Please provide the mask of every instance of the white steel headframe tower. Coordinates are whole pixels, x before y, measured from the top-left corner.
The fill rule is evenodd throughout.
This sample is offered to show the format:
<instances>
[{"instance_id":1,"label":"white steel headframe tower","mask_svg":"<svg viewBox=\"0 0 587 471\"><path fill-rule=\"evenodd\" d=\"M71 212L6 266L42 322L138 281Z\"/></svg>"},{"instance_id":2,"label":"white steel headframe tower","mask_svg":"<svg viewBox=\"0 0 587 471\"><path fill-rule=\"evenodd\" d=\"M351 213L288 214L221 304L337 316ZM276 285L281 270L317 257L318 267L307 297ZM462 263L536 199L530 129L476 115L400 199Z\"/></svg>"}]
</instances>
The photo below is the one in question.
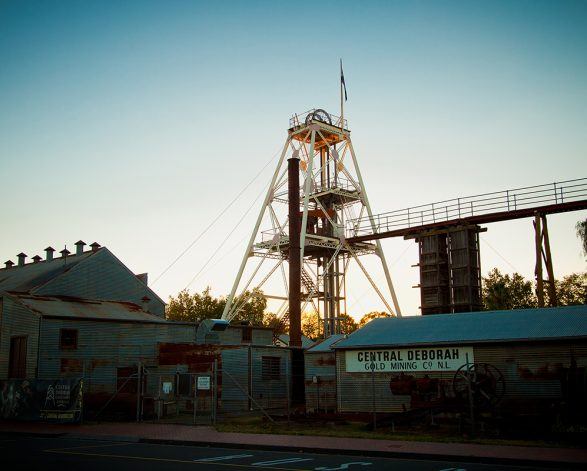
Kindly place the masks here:
<instances>
[{"instance_id":1,"label":"white steel headframe tower","mask_svg":"<svg viewBox=\"0 0 587 471\"><path fill-rule=\"evenodd\" d=\"M288 159L300 159L300 228L301 292L302 311L311 304L323 321L324 337L340 332L340 314L346 312L346 275L351 262L356 262L391 315L402 316L384 254L379 239L372 243L349 243L346 239L357 235L357 229L349 221L366 216L370 218L373 232L377 231L346 121L321 109L314 109L291 118L286 140L223 313L222 318L229 321L235 317L248 300L243 294L237 295L239 287L242 293L263 287L272 276L281 273L283 280L283 291L275 294L265 293L266 298L283 300L277 314L284 317L288 315L288 285L284 265L288 258L289 243L288 204ZM376 254L381 261L393 309L359 258L368 254ZM240 284L247 267L252 258L257 258L246 283ZM260 231L262 223L268 224L269 230Z\"/></svg>"}]
</instances>

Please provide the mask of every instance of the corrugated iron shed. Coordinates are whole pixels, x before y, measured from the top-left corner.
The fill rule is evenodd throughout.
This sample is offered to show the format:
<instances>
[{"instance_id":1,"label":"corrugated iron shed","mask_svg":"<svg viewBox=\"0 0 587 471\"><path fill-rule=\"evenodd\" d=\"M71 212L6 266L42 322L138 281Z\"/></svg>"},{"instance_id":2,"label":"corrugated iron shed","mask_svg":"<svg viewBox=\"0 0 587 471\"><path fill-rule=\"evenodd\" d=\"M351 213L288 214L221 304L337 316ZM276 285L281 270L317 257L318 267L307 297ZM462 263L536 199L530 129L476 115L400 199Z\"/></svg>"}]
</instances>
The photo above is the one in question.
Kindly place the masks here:
<instances>
[{"instance_id":1,"label":"corrugated iron shed","mask_svg":"<svg viewBox=\"0 0 587 471\"><path fill-rule=\"evenodd\" d=\"M143 311L140 306L129 302L103 301L99 301L67 297L63 296L58 297L23 295L13 295L18 301L32 311L45 317L81 319L133 322L143 322L165 324L169 324L169 322L158 316Z\"/></svg>"},{"instance_id":2,"label":"corrugated iron shed","mask_svg":"<svg viewBox=\"0 0 587 471\"><path fill-rule=\"evenodd\" d=\"M346 337L344 334L334 334L323 340L317 343L308 349L306 353L326 353L333 352L333 345L340 341Z\"/></svg>"},{"instance_id":3,"label":"corrugated iron shed","mask_svg":"<svg viewBox=\"0 0 587 471\"><path fill-rule=\"evenodd\" d=\"M563 339L568 338L587 338L587 305L503 311L491 311L396 318L381 318L375 319L340 342L336 343L332 348L340 349L383 346L420 345L430 344L437 345L459 342L476 343Z\"/></svg>"},{"instance_id":4,"label":"corrugated iron shed","mask_svg":"<svg viewBox=\"0 0 587 471\"><path fill-rule=\"evenodd\" d=\"M311 339L303 335L301 337L302 343L302 347L303 349L307 349L311 347L315 342ZM289 334L282 334L278 336L278 340L286 346L289 346L289 342L290 338Z\"/></svg>"}]
</instances>

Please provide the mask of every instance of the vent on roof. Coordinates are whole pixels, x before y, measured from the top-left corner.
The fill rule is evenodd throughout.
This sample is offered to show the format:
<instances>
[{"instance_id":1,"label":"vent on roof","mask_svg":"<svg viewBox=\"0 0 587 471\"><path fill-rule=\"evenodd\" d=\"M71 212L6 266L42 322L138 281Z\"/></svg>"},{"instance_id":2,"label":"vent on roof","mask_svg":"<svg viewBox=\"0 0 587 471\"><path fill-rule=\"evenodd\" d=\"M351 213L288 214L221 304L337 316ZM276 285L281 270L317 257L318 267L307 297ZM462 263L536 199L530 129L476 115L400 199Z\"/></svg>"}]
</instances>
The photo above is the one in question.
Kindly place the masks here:
<instances>
[{"instance_id":1,"label":"vent on roof","mask_svg":"<svg viewBox=\"0 0 587 471\"><path fill-rule=\"evenodd\" d=\"M27 255L22 252L17 255L18 259L18 266L21 267L25 265L25 262Z\"/></svg>"},{"instance_id":2,"label":"vent on roof","mask_svg":"<svg viewBox=\"0 0 587 471\"><path fill-rule=\"evenodd\" d=\"M5 262L5 268L8 269L13 267L15 263L10 260L9 260Z\"/></svg>"},{"instance_id":3,"label":"vent on roof","mask_svg":"<svg viewBox=\"0 0 587 471\"><path fill-rule=\"evenodd\" d=\"M81 240L80 240L75 243L76 247L76 256L82 255L84 251L84 246L87 244Z\"/></svg>"},{"instance_id":4,"label":"vent on roof","mask_svg":"<svg viewBox=\"0 0 587 471\"><path fill-rule=\"evenodd\" d=\"M33 263L39 263L42 259L43 258L38 255L34 255L36 256L32 257Z\"/></svg>"},{"instance_id":5,"label":"vent on roof","mask_svg":"<svg viewBox=\"0 0 587 471\"><path fill-rule=\"evenodd\" d=\"M62 257L62 258L66 258L71 252L65 248L64 248L60 253Z\"/></svg>"},{"instance_id":6,"label":"vent on roof","mask_svg":"<svg viewBox=\"0 0 587 471\"><path fill-rule=\"evenodd\" d=\"M99 243L95 242L93 242L90 246L92 250L92 252L97 252L100 247L101 247Z\"/></svg>"},{"instance_id":7,"label":"vent on roof","mask_svg":"<svg viewBox=\"0 0 587 471\"><path fill-rule=\"evenodd\" d=\"M52 261L53 259L53 253L56 251L50 246L45 249L46 255L46 261Z\"/></svg>"}]
</instances>

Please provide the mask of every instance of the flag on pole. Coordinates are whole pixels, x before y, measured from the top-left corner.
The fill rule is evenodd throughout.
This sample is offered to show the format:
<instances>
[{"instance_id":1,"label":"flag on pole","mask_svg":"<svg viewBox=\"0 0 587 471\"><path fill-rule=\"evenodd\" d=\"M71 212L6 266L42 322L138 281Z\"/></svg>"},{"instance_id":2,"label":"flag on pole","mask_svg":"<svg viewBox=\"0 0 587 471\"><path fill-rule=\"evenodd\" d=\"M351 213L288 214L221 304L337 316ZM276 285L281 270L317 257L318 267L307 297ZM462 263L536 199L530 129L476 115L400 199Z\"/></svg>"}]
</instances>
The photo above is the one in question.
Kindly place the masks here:
<instances>
[{"instance_id":1,"label":"flag on pole","mask_svg":"<svg viewBox=\"0 0 587 471\"><path fill-rule=\"evenodd\" d=\"M340 59L340 72L341 76L340 81L341 79L341 85L344 89L344 93L345 101L346 102L348 98L347 95L346 84L345 82L343 68L342 63L342 59Z\"/></svg>"}]
</instances>

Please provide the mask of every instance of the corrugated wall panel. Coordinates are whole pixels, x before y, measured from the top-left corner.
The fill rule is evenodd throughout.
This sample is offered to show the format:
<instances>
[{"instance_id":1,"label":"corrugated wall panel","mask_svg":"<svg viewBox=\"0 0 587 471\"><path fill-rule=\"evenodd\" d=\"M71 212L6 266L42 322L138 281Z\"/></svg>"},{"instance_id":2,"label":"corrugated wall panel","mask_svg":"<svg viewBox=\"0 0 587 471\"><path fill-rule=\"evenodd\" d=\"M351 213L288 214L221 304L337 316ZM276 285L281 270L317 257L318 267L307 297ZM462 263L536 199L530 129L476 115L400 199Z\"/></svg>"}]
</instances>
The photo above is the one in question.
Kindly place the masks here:
<instances>
[{"instance_id":1,"label":"corrugated wall panel","mask_svg":"<svg viewBox=\"0 0 587 471\"><path fill-rule=\"evenodd\" d=\"M90 299L121 301L132 302L141 306L144 295L152 299L147 307L150 313L164 317L164 303L155 298L146 285L139 280L118 260L108 250L102 249L91 257L37 290L34 290L34 294L47 295L64 295Z\"/></svg>"},{"instance_id":2,"label":"corrugated wall panel","mask_svg":"<svg viewBox=\"0 0 587 471\"><path fill-rule=\"evenodd\" d=\"M248 410L249 401L247 395L243 390L249 392L248 347L243 347L236 349L226 349L222 350L222 371L221 376L222 385L221 404L219 404L219 413L225 412L244 411Z\"/></svg>"},{"instance_id":3,"label":"corrugated wall panel","mask_svg":"<svg viewBox=\"0 0 587 471\"><path fill-rule=\"evenodd\" d=\"M336 411L336 363L334 351L329 353L305 353L305 386L306 410L310 412L318 410ZM317 382L312 381L315 375Z\"/></svg>"},{"instance_id":4,"label":"corrugated wall panel","mask_svg":"<svg viewBox=\"0 0 587 471\"><path fill-rule=\"evenodd\" d=\"M38 335L40 322L40 318L20 304L14 301L7 296L2 298L2 303L0 306L2 310L0 329L0 378L6 379L8 377L11 337L18 336L27 336L26 372L27 378L35 378L37 373Z\"/></svg>"},{"instance_id":5,"label":"corrugated wall panel","mask_svg":"<svg viewBox=\"0 0 587 471\"><path fill-rule=\"evenodd\" d=\"M531 404L546 400L562 400L562 388L573 359L584 378L587 368L587 343L583 339L572 342L543 342L485 345L474 345L475 363L488 363L494 366L503 374L505 381L505 393L502 403L503 407L513 404L525 404L530 408ZM441 397L448 398L454 397L452 386L454 372L409 372L404 375L407 381L402 382L401 373L374 373L376 410L382 412L397 412L415 407L414 401L423 400L426 393L421 391L423 385L428 380L438 380L435 394ZM337 369L338 407L340 412L369 412L373 410L372 395L372 379L370 373L349 373L345 371L345 358L344 351L336 351ZM402 391L409 383L420 390ZM389 385L393 378L395 394ZM416 380L410 383L409 378Z\"/></svg>"},{"instance_id":6,"label":"corrugated wall panel","mask_svg":"<svg viewBox=\"0 0 587 471\"><path fill-rule=\"evenodd\" d=\"M261 407L268 409L287 409L287 389L288 381L286 375L290 370L289 360L290 350L279 347L259 347L255 346L251 347L252 371L252 395ZM279 377L274 379L263 379L262 370L263 357L270 357L279 358ZM253 409L257 408L253 403Z\"/></svg>"}]
</instances>

